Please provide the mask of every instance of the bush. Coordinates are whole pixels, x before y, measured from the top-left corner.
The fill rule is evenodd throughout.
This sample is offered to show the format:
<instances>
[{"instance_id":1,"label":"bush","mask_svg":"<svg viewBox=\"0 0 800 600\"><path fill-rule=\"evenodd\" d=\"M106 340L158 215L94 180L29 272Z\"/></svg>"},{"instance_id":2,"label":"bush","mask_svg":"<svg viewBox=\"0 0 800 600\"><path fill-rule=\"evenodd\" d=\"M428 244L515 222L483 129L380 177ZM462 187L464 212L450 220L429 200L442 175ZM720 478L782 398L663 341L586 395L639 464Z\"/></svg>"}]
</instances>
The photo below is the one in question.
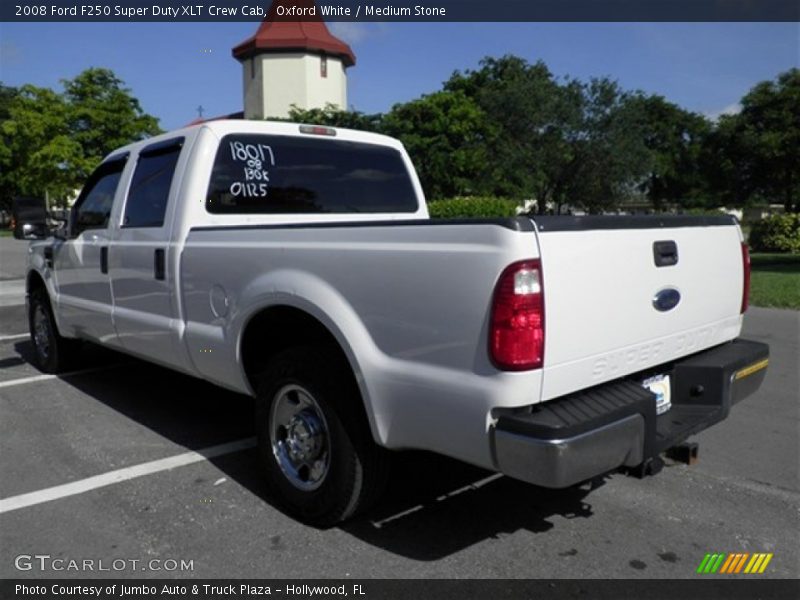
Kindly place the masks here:
<instances>
[{"instance_id":1,"label":"bush","mask_svg":"<svg viewBox=\"0 0 800 600\"><path fill-rule=\"evenodd\" d=\"M753 224L750 231L749 244L752 251L761 252L774 252L800 254L800 214L772 215Z\"/></svg>"},{"instance_id":2,"label":"bush","mask_svg":"<svg viewBox=\"0 0 800 600\"><path fill-rule=\"evenodd\" d=\"M432 201L428 203L429 214L433 218L475 218L512 217L516 216L517 203L507 198L487 196L461 197Z\"/></svg>"}]
</instances>

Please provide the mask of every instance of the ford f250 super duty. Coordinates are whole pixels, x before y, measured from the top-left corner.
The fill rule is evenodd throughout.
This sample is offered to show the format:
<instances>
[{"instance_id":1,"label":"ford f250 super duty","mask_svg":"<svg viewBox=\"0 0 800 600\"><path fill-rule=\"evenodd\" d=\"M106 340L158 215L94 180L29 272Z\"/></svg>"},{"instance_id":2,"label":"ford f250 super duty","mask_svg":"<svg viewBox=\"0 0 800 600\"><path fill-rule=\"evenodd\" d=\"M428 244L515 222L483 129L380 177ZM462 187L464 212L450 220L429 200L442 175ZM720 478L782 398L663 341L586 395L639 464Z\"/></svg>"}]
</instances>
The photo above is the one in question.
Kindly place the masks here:
<instances>
[{"instance_id":1,"label":"ford f250 super duty","mask_svg":"<svg viewBox=\"0 0 800 600\"><path fill-rule=\"evenodd\" d=\"M421 449L436 452L540 486L563 489L621 468L653 472L661 454L727 416L732 406L758 388L767 370L768 346L739 338L749 288L749 259L739 226L732 217L546 216L475 220L431 220L412 164L399 141L375 134L296 124L218 120L125 146L109 155L86 182L65 226L51 233L41 223L17 222L21 237L40 238L31 245L27 289L30 331L39 367L48 373L62 370L75 340L92 341L257 398L255 423L267 478L276 498L301 520L327 526L350 516L376 498L386 477L387 449Z\"/></svg>"}]
</instances>

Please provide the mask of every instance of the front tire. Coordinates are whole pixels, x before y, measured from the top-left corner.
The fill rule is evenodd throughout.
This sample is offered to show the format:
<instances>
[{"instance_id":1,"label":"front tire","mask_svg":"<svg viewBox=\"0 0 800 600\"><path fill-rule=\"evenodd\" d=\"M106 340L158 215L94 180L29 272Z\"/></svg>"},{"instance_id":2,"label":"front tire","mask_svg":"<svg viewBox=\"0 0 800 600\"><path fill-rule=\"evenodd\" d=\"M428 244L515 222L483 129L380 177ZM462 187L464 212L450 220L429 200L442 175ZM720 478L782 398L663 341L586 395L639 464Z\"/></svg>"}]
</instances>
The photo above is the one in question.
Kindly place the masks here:
<instances>
[{"instance_id":1,"label":"front tire","mask_svg":"<svg viewBox=\"0 0 800 600\"><path fill-rule=\"evenodd\" d=\"M256 417L260 452L266 469L270 488L285 509L299 520L318 527L329 527L365 509L380 495L387 478L387 452L374 443L356 384L346 361L332 348L302 347L288 350L276 356L259 379L257 390Z\"/></svg>"},{"instance_id":2,"label":"front tire","mask_svg":"<svg viewBox=\"0 0 800 600\"><path fill-rule=\"evenodd\" d=\"M75 345L72 341L64 338L59 334L48 296L44 289L39 288L31 292L29 303L29 327L34 351L36 366L43 372L53 374L62 372L68 368L70 360L74 357Z\"/></svg>"}]
</instances>

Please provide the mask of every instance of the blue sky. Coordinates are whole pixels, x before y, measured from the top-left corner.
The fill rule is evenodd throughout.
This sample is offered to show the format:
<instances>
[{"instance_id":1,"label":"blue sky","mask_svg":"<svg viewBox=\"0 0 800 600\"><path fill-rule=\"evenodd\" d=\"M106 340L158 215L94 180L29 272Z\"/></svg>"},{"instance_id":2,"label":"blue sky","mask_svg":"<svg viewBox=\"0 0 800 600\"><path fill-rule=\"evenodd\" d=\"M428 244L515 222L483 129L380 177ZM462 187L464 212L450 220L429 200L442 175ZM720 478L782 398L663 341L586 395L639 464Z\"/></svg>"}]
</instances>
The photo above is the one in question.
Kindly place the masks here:
<instances>
[{"instance_id":1,"label":"blue sky","mask_svg":"<svg viewBox=\"0 0 800 600\"><path fill-rule=\"evenodd\" d=\"M334 23L331 30L351 44L357 57L357 65L349 70L349 102L358 110L369 112L387 111L392 105L439 89L454 70L474 68L482 57L513 53L533 61L543 59L556 75L577 77L610 76L626 88L660 94L688 109L712 116L731 109L752 85L800 63L800 25L794 23L408 23ZM145 110L159 118L164 129L176 128L197 117L196 106L203 105L206 116L242 110L241 67L229 53L232 47L252 34L258 25L253 22L235 23L0 23L0 80L7 85L35 84L59 89L59 79L72 77L88 66L111 67L141 101Z\"/></svg>"}]
</instances>

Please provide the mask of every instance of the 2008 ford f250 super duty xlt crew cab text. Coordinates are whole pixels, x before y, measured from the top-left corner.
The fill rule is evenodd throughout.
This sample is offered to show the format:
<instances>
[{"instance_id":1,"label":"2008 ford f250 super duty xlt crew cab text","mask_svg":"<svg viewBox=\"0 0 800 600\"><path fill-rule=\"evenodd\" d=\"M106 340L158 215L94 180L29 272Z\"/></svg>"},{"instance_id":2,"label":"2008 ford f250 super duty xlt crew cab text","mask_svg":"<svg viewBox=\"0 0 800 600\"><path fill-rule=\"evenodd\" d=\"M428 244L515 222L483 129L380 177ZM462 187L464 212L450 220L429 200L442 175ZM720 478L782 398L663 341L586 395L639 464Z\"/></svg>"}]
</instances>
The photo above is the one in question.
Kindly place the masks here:
<instances>
[{"instance_id":1,"label":"2008 ford f250 super duty xlt crew cab text","mask_svg":"<svg viewBox=\"0 0 800 600\"><path fill-rule=\"evenodd\" d=\"M429 220L420 183L400 142L365 132L284 123L221 120L198 125L129 145L109 155L87 181L65 226L50 236L38 223L17 223L25 237L42 238L31 245L27 287L31 334L40 369L53 373L61 369L75 339L94 342L256 397L256 430L268 480L276 498L301 520L325 527L348 517L375 499L386 477L387 449L421 449L436 452L540 486L563 489L621 468L648 471L664 452L727 416L731 406L758 388L767 370L768 346L739 338L749 285L749 256L736 220L729 217L523 217L491 220Z\"/></svg>"}]
</instances>

